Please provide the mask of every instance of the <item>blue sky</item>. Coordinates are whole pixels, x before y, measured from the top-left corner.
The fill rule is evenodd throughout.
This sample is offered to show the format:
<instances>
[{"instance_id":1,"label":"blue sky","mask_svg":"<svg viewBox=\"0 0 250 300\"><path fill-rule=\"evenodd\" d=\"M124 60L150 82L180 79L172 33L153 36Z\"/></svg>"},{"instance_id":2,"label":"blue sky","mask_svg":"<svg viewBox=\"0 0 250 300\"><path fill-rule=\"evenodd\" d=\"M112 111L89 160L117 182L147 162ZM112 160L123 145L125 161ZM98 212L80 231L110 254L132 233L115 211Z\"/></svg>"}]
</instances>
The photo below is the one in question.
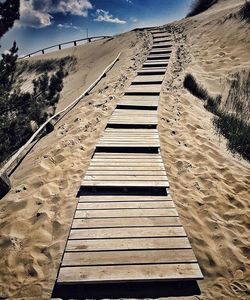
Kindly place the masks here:
<instances>
[{"instance_id":1,"label":"blue sky","mask_svg":"<svg viewBox=\"0 0 250 300\"><path fill-rule=\"evenodd\" d=\"M88 28L89 36L104 35L113 35L127 31L137 27L155 26L165 24L175 20L183 18L186 14L190 6L191 0L21 0L21 6L20 12L21 16L20 20L16 22L14 28L9 31L1 40L2 51L11 47L13 40L16 40L19 48L19 54L25 54L44 47L70 40L84 38L86 35L86 28Z\"/></svg>"}]
</instances>

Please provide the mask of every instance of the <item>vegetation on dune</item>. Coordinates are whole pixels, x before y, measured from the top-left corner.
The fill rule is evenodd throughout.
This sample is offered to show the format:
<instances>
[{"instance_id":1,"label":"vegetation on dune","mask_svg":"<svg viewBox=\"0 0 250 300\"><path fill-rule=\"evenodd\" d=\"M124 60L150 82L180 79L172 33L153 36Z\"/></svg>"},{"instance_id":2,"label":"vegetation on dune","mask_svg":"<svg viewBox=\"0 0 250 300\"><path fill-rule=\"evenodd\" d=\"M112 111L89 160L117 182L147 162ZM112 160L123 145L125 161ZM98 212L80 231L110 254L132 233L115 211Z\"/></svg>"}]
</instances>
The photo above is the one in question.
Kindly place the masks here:
<instances>
[{"instance_id":1,"label":"vegetation on dune","mask_svg":"<svg viewBox=\"0 0 250 300\"><path fill-rule=\"evenodd\" d=\"M25 72L28 73L34 72L36 74L40 74L46 72L52 72L58 70L58 68L68 66L66 67L72 69L76 63L76 58L73 56L67 56L60 59L42 59L34 61L22 60L18 61L17 64L17 75L18 75Z\"/></svg>"},{"instance_id":2,"label":"vegetation on dune","mask_svg":"<svg viewBox=\"0 0 250 300\"><path fill-rule=\"evenodd\" d=\"M205 102L204 107L215 115L213 119L213 123L216 129L217 133L222 134L228 141L227 145L229 150L230 150L234 153L238 153L245 159L250 160L250 124L249 126L250 118L250 72L243 72L242 74L236 73L231 81L230 87L226 101L222 104L220 95L216 97L212 97L205 88L199 85L191 74L187 74L184 81L184 86L192 94Z\"/></svg>"},{"instance_id":3,"label":"vegetation on dune","mask_svg":"<svg viewBox=\"0 0 250 300\"><path fill-rule=\"evenodd\" d=\"M217 0L194 0L192 4L191 3L191 8L189 14L188 12L187 17L191 17L199 14L205 11L213 5L219 1Z\"/></svg>"},{"instance_id":4,"label":"vegetation on dune","mask_svg":"<svg viewBox=\"0 0 250 300\"><path fill-rule=\"evenodd\" d=\"M241 19L248 22L249 24L250 22L250 2L248 1L246 1L244 5L241 8L239 14L240 12L240 15Z\"/></svg>"},{"instance_id":5,"label":"vegetation on dune","mask_svg":"<svg viewBox=\"0 0 250 300\"><path fill-rule=\"evenodd\" d=\"M15 21L15 20L19 19L20 15L19 12L20 4L20 0L7 0L2 3L1 1L0 4L0 10L1 14L0 23L0 37L2 37L13 25Z\"/></svg>"},{"instance_id":6,"label":"vegetation on dune","mask_svg":"<svg viewBox=\"0 0 250 300\"><path fill-rule=\"evenodd\" d=\"M221 102L221 96L219 95L215 97L210 96L205 88L204 88L198 84L192 74L188 74L185 76L184 83L184 87L189 90L192 94L200 99L205 101L205 103L204 105L206 109L213 113L216 113L216 111Z\"/></svg>"},{"instance_id":7,"label":"vegetation on dune","mask_svg":"<svg viewBox=\"0 0 250 300\"><path fill-rule=\"evenodd\" d=\"M60 93L63 88L63 79L67 74L64 70L65 66L69 70L75 62L75 58L69 56L62 59L50 60L44 60L33 62L23 61L17 62L18 56L17 54L18 50L16 43L14 42L10 50L3 53L0 62L0 164L15 151L23 145L32 134L49 116L53 114L55 110L55 106L59 99ZM19 1L13 0L8 0L0 4L1 13L0 28L0 38L13 26L15 19L19 19ZM33 92L22 92L19 87L20 79L20 75L33 73L40 76L33 80ZM52 72L49 76L48 72Z\"/></svg>"},{"instance_id":8,"label":"vegetation on dune","mask_svg":"<svg viewBox=\"0 0 250 300\"><path fill-rule=\"evenodd\" d=\"M0 110L1 114L0 119L0 137L1 141L0 146L0 162L4 161L7 158L16 150L21 147L38 127L47 120L47 118L54 114L57 103L59 99L60 93L63 88L63 79L67 74L63 69L61 64L51 76L49 76L47 71L33 80L33 92L22 92L16 85L17 76L16 75L17 70L16 66L17 56L17 48L15 43L8 53L2 55L2 59L0 62Z\"/></svg>"}]
</instances>

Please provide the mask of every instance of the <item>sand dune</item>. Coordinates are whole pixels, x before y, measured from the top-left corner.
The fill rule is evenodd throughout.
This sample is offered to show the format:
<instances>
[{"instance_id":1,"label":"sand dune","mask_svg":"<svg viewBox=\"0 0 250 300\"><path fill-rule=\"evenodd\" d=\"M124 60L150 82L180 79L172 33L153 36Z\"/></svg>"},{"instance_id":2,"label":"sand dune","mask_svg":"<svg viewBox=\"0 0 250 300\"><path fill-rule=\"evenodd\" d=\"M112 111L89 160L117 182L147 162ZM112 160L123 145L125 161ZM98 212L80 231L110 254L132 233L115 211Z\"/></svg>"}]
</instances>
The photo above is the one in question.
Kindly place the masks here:
<instances>
[{"instance_id":1,"label":"sand dune","mask_svg":"<svg viewBox=\"0 0 250 300\"><path fill-rule=\"evenodd\" d=\"M202 295L188 299L232 299L247 300L250 292L249 210L250 164L238 157L233 155L227 150L225 139L216 135L211 121L213 117L204 107L202 102L183 89L183 80L186 73L190 72L195 75L211 94L223 94L228 84L227 79L230 72L249 68L249 29L237 19L225 19L231 13L238 10L241 1L218 1L220 2L201 15L170 24L174 30L175 44L173 53L161 94L159 114L159 126L162 152L170 182L172 194L182 221L205 277L204 281L199 283L202 291ZM42 139L35 147L12 176L13 189L0 203L0 273L0 297L7 297L11 299L49 299L76 205L76 195L98 138L123 92L135 74L135 70L143 60L148 50L150 39L146 32L132 32L116 37L108 42L102 41L45 55L41 59L75 55L78 61L75 72L69 74L66 80L62 98L57 109L62 109L80 94L117 55L122 50L121 60L87 97L59 123L54 132Z\"/></svg>"},{"instance_id":2,"label":"sand dune","mask_svg":"<svg viewBox=\"0 0 250 300\"><path fill-rule=\"evenodd\" d=\"M74 53L78 59L77 71L68 76L63 92L63 97L59 105L61 109L81 93L93 80L97 78L104 68L114 60L119 51L123 50L120 60L104 79L97 85L91 94L87 97L60 122L54 132L44 138L38 143L16 171L12 177L13 188L0 203L0 253L0 297L8 297L12 299L49 299L52 290L74 212L76 204L76 195L98 138L105 127L118 99L129 84L129 79L135 77L135 69L140 66L148 50L150 40L146 33L132 32L116 37L108 42L100 42L76 48L48 54L41 58L65 56ZM87 78L84 82L83 77Z\"/></svg>"},{"instance_id":3,"label":"sand dune","mask_svg":"<svg viewBox=\"0 0 250 300\"><path fill-rule=\"evenodd\" d=\"M223 94L228 84L228 77L231 72L250 68L250 58L249 27L234 19L225 20L229 14L238 10L241 1L221 1L210 10L199 16L175 23L176 52L170 65L161 98L159 114L162 152L167 168L174 199L186 230L205 277L204 281L200 283L202 294L198 299L250 299L250 254L249 250L250 196L250 164L227 151L225 138L216 135L212 123L212 114L205 110L202 101L189 94L183 87L184 75L189 72L195 75L208 90L210 94Z\"/></svg>"}]
</instances>

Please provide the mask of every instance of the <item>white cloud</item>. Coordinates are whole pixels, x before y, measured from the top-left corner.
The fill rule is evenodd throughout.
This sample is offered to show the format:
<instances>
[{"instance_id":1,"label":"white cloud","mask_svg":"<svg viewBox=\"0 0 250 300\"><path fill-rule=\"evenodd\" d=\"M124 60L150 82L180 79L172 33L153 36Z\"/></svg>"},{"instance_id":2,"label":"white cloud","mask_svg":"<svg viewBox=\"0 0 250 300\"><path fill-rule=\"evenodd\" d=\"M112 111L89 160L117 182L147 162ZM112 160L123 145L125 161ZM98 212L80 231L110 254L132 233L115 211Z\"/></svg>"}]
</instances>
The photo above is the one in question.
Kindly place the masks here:
<instances>
[{"instance_id":1,"label":"white cloud","mask_svg":"<svg viewBox=\"0 0 250 300\"><path fill-rule=\"evenodd\" d=\"M77 30L80 28L77 26L75 26L71 23L67 23L61 24L61 23L56 26L61 29L63 28L68 29L73 29Z\"/></svg>"},{"instance_id":2,"label":"white cloud","mask_svg":"<svg viewBox=\"0 0 250 300\"><path fill-rule=\"evenodd\" d=\"M132 4L134 3L130 0L125 0L127 3Z\"/></svg>"},{"instance_id":3,"label":"white cloud","mask_svg":"<svg viewBox=\"0 0 250 300\"><path fill-rule=\"evenodd\" d=\"M107 11L101 9L97 9L96 11L97 17L93 20L95 21L102 22L106 22L119 24L123 24L128 23L124 20L122 20L116 17L116 18L111 14Z\"/></svg>"},{"instance_id":4,"label":"white cloud","mask_svg":"<svg viewBox=\"0 0 250 300\"><path fill-rule=\"evenodd\" d=\"M59 13L75 15L80 16L87 17L88 13L88 10L92 9L93 7L90 0L20 0L20 19L17 23L18 25L32 27L36 28L40 28L48 26L52 24L53 13Z\"/></svg>"}]
</instances>

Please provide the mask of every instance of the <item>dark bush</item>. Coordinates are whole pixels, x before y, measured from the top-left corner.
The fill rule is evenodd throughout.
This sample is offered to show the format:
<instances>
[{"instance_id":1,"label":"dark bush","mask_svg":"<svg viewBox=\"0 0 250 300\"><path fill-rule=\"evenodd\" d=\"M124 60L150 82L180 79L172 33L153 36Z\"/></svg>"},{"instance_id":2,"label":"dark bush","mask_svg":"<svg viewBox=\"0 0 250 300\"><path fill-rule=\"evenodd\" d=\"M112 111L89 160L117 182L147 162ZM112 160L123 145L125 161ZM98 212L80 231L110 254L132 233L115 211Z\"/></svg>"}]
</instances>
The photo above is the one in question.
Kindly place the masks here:
<instances>
[{"instance_id":1,"label":"dark bush","mask_svg":"<svg viewBox=\"0 0 250 300\"><path fill-rule=\"evenodd\" d=\"M200 99L205 100L207 99L208 95L206 90L197 84L197 83L195 79L192 74L188 74L185 76L184 83L184 87L192 94Z\"/></svg>"},{"instance_id":2,"label":"dark bush","mask_svg":"<svg viewBox=\"0 0 250 300\"><path fill-rule=\"evenodd\" d=\"M206 10L213 5L219 1L217 0L194 0L192 4L191 5L191 9L187 16L188 17L194 16L199 14Z\"/></svg>"},{"instance_id":3,"label":"dark bush","mask_svg":"<svg viewBox=\"0 0 250 300\"><path fill-rule=\"evenodd\" d=\"M241 7L240 11L240 15L242 19L243 20L248 22L249 24L250 22L250 2L248 1L246 1L244 5Z\"/></svg>"},{"instance_id":4,"label":"dark bush","mask_svg":"<svg viewBox=\"0 0 250 300\"><path fill-rule=\"evenodd\" d=\"M188 89L193 95L205 101L204 106L206 109L215 115L213 123L218 133L223 135L227 140L228 149L234 153L238 153L245 159L250 160L250 126L248 123L249 116L250 82L250 72L243 72L241 77L239 73L234 74L226 101L224 104L224 109L220 108L222 96L213 97L208 94L207 90L200 86L198 84L195 79L191 74L187 74L184 81L184 87Z\"/></svg>"},{"instance_id":5,"label":"dark bush","mask_svg":"<svg viewBox=\"0 0 250 300\"><path fill-rule=\"evenodd\" d=\"M245 159L250 160L250 126L242 120L238 119L235 115L220 111L217 113L218 117L215 117L213 121L218 133L223 135L228 140L227 145L230 150L234 153L238 153Z\"/></svg>"}]
</instances>

